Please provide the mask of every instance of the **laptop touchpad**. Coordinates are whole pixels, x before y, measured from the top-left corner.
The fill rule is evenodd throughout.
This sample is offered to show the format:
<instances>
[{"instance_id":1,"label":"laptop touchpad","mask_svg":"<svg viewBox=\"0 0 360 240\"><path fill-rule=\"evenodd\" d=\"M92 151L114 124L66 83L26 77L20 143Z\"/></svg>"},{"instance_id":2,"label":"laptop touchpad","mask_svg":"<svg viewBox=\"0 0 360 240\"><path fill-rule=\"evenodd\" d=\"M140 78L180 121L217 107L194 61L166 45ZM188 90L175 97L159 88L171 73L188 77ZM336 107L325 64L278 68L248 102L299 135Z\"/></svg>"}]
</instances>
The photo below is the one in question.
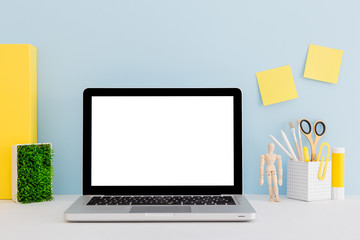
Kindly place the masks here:
<instances>
[{"instance_id":1,"label":"laptop touchpad","mask_svg":"<svg viewBox=\"0 0 360 240\"><path fill-rule=\"evenodd\" d=\"M187 213L191 212L191 207L189 206L133 206L130 211L130 213Z\"/></svg>"}]
</instances>

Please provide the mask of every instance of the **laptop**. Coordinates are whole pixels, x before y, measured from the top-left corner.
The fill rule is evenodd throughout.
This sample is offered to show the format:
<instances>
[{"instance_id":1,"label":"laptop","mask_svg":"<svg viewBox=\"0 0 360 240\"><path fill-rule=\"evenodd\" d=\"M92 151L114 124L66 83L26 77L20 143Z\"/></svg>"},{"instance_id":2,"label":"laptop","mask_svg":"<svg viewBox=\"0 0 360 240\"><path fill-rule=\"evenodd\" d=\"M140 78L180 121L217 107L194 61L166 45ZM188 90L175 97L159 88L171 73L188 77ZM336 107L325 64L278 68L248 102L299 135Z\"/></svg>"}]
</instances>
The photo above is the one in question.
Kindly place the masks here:
<instances>
[{"instance_id":1,"label":"laptop","mask_svg":"<svg viewBox=\"0 0 360 240\"><path fill-rule=\"evenodd\" d=\"M242 94L240 89L234 88L89 88L83 91L83 195L65 211L64 216L66 221L127 221L247 221L255 219L255 211L243 194L242 157Z\"/></svg>"}]
</instances>

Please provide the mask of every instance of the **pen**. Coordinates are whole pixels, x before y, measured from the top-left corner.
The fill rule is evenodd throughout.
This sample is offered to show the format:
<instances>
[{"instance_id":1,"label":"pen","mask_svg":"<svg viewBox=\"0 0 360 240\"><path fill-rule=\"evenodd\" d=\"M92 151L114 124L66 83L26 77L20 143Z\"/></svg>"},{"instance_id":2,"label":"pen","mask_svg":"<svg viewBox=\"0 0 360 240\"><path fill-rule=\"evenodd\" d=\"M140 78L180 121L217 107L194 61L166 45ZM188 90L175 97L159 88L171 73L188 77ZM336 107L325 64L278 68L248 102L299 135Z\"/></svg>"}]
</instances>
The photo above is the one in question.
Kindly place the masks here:
<instances>
[{"instance_id":1,"label":"pen","mask_svg":"<svg viewBox=\"0 0 360 240\"><path fill-rule=\"evenodd\" d=\"M285 133L281 130L281 134L283 138L288 149L289 150L293 160L297 160L296 156L290 144L290 142L289 142L287 137Z\"/></svg>"},{"instance_id":2,"label":"pen","mask_svg":"<svg viewBox=\"0 0 360 240\"><path fill-rule=\"evenodd\" d=\"M295 129L293 122L291 122L289 123L290 127L294 140L297 152L299 159L300 162L301 160L301 155L299 147L296 136Z\"/></svg>"},{"instance_id":3,"label":"pen","mask_svg":"<svg viewBox=\"0 0 360 240\"><path fill-rule=\"evenodd\" d=\"M276 138L271 135L268 136L281 148L290 159L292 159L292 157L290 153L278 142Z\"/></svg>"}]
</instances>

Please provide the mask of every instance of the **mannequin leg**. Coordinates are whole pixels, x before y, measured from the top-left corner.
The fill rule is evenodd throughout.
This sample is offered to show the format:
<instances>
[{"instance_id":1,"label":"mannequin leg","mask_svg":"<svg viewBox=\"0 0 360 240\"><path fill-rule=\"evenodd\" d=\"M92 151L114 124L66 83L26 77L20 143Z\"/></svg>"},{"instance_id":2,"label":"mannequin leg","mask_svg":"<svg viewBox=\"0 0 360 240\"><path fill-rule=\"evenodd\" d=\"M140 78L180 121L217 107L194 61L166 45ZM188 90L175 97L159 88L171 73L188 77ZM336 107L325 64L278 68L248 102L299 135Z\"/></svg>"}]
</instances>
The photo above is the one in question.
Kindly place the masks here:
<instances>
[{"instance_id":1,"label":"mannequin leg","mask_svg":"<svg viewBox=\"0 0 360 240\"><path fill-rule=\"evenodd\" d=\"M272 181L274 185L274 196L275 200L273 201L279 202L280 200L278 191L277 176L276 171L273 171L272 174Z\"/></svg>"},{"instance_id":2,"label":"mannequin leg","mask_svg":"<svg viewBox=\"0 0 360 240\"><path fill-rule=\"evenodd\" d=\"M267 179L269 187L269 197L270 197L269 201L271 202L275 201L273 199L273 193L272 182L271 173L269 172L267 172Z\"/></svg>"}]
</instances>

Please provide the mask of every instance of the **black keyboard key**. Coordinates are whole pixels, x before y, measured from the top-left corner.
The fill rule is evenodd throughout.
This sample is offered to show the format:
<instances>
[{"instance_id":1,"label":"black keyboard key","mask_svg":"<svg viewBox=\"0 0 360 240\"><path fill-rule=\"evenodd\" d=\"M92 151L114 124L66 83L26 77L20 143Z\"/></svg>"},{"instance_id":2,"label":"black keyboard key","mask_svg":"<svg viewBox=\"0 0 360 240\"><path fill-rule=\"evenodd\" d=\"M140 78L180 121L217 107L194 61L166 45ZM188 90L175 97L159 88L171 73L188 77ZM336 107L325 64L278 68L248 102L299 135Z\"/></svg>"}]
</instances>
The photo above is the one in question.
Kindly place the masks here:
<instances>
[{"instance_id":1,"label":"black keyboard key","mask_svg":"<svg viewBox=\"0 0 360 240\"><path fill-rule=\"evenodd\" d=\"M101 197L94 197L86 204L89 205L95 205L100 201Z\"/></svg>"},{"instance_id":2,"label":"black keyboard key","mask_svg":"<svg viewBox=\"0 0 360 240\"><path fill-rule=\"evenodd\" d=\"M105 196L101 197L93 197L86 205L235 205L233 198L229 196L145 196L125 196L121 197L109 196Z\"/></svg>"}]
</instances>

